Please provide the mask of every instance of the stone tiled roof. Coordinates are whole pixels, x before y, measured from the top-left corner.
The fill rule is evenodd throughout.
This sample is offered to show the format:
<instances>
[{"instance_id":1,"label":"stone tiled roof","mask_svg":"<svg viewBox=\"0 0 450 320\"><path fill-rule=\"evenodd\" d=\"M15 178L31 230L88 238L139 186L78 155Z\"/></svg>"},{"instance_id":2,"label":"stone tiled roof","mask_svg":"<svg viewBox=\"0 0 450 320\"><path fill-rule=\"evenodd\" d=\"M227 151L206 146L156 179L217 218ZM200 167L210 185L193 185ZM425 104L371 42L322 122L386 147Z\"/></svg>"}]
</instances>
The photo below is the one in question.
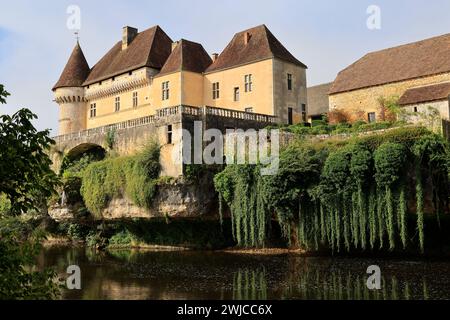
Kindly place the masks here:
<instances>
[{"instance_id":1,"label":"stone tiled roof","mask_svg":"<svg viewBox=\"0 0 450 320\"><path fill-rule=\"evenodd\" d=\"M90 69L82 50L78 42L77 43L59 79L52 89L53 90L64 87L80 87L86 79L90 73Z\"/></svg>"},{"instance_id":2,"label":"stone tiled roof","mask_svg":"<svg viewBox=\"0 0 450 320\"><path fill-rule=\"evenodd\" d=\"M399 101L399 105L407 105L414 104L423 103L441 100L448 100L450 93L450 82L445 82L447 83L443 83L415 88L412 88L406 91L402 96Z\"/></svg>"},{"instance_id":3,"label":"stone tiled roof","mask_svg":"<svg viewBox=\"0 0 450 320\"><path fill-rule=\"evenodd\" d=\"M331 89L330 94L334 94L364 88L412 79L427 76L448 72L450 72L450 34L444 35L396 47L370 53L340 72L335 80Z\"/></svg>"},{"instance_id":4,"label":"stone tiled roof","mask_svg":"<svg viewBox=\"0 0 450 320\"><path fill-rule=\"evenodd\" d=\"M298 60L281 44L265 25L261 25L235 34L233 38L217 59L205 72L209 72L216 71L270 58L276 58L306 68L304 64ZM248 43L245 42L245 38L248 34L249 38Z\"/></svg>"},{"instance_id":5,"label":"stone tiled roof","mask_svg":"<svg viewBox=\"0 0 450 320\"><path fill-rule=\"evenodd\" d=\"M149 67L161 69L169 56L171 52L172 39L158 26L155 26L137 34L136 36L125 50L122 50L122 41L118 42L93 68L84 85L87 85L143 67Z\"/></svg>"},{"instance_id":6,"label":"stone tiled roof","mask_svg":"<svg viewBox=\"0 0 450 320\"><path fill-rule=\"evenodd\" d=\"M184 71L189 71L199 73L203 72L211 65L212 61L210 57L201 44L182 39L181 39L173 50L163 67L158 75L162 75L183 70Z\"/></svg>"}]
</instances>

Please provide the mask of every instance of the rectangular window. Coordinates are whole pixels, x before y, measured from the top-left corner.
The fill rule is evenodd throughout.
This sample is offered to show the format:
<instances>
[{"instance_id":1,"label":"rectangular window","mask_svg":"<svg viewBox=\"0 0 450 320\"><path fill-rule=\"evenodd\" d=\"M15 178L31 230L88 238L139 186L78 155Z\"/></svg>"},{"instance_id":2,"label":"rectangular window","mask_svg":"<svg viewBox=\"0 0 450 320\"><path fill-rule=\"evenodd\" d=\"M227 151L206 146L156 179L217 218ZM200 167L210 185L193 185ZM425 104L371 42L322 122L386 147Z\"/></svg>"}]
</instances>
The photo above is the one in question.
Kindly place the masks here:
<instances>
[{"instance_id":1,"label":"rectangular window","mask_svg":"<svg viewBox=\"0 0 450 320\"><path fill-rule=\"evenodd\" d=\"M288 110L288 124L291 125L293 124L293 108L289 107Z\"/></svg>"},{"instance_id":2,"label":"rectangular window","mask_svg":"<svg viewBox=\"0 0 450 320\"><path fill-rule=\"evenodd\" d=\"M368 113L368 122L371 123L376 122L376 116L375 112L370 112L372 113Z\"/></svg>"},{"instance_id":3,"label":"rectangular window","mask_svg":"<svg viewBox=\"0 0 450 320\"><path fill-rule=\"evenodd\" d=\"M302 104L301 107L302 120L303 122L307 122L307 115L306 108L306 104Z\"/></svg>"},{"instance_id":4,"label":"rectangular window","mask_svg":"<svg viewBox=\"0 0 450 320\"><path fill-rule=\"evenodd\" d=\"M217 83L213 83L213 98L214 100L219 99L220 95L219 86L219 82L215 82Z\"/></svg>"},{"instance_id":5,"label":"rectangular window","mask_svg":"<svg viewBox=\"0 0 450 320\"><path fill-rule=\"evenodd\" d=\"M245 92L251 92L252 90L252 74L247 74L249 75L245 75Z\"/></svg>"},{"instance_id":6,"label":"rectangular window","mask_svg":"<svg viewBox=\"0 0 450 320\"><path fill-rule=\"evenodd\" d=\"M173 134L172 125L168 125L167 128L167 142L168 144L172 144L172 136Z\"/></svg>"},{"instance_id":7,"label":"rectangular window","mask_svg":"<svg viewBox=\"0 0 450 320\"><path fill-rule=\"evenodd\" d=\"M418 108L416 107L414 107L414 112L417 113L418 112Z\"/></svg>"},{"instance_id":8,"label":"rectangular window","mask_svg":"<svg viewBox=\"0 0 450 320\"><path fill-rule=\"evenodd\" d=\"M239 101L240 96L239 87L235 87L234 90L234 101Z\"/></svg>"},{"instance_id":9,"label":"rectangular window","mask_svg":"<svg viewBox=\"0 0 450 320\"><path fill-rule=\"evenodd\" d=\"M253 108L251 107L247 107L246 109L245 107L245 112L248 113L253 113Z\"/></svg>"},{"instance_id":10,"label":"rectangular window","mask_svg":"<svg viewBox=\"0 0 450 320\"><path fill-rule=\"evenodd\" d=\"M169 81L167 81L162 83L162 100L168 100L169 98Z\"/></svg>"},{"instance_id":11,"label":"rectangular window","mask_svg":"<svg viewBox=\"0 0 450 320\"><path fill-rule=\"evenodd\" d=\"M287 74L287 82L288 90L292 90L292 74Z\"/></svg>"},{"instance_id":12,"label":"rectangular window","mask_svg":"<svg viewBox=\"0 0 450 320\"><path fill-rule=\"evenodd\" d=\"M115 112L121 111L120 110L120 97L115 97Z\"/></svg>"},{"instance_id":13,"label":"rectangular window","mask_svg":"<svg viewBox=\"0 0 450 320\"><path fill-rule=\"evenodd\" d=\"M138 105L138 92L133 92L133 107L137 107Z\"/></svg>"},{"instance_id":14,"label":"rectangular window","mask_svg":"<svg viewBox=\"0 0 450 320\"><path fill-rule=\"evenodd\" d=\"M96 103L94 103L90 105L90 118L92 118L96 117Z\"/></svg>"}]
</instances>

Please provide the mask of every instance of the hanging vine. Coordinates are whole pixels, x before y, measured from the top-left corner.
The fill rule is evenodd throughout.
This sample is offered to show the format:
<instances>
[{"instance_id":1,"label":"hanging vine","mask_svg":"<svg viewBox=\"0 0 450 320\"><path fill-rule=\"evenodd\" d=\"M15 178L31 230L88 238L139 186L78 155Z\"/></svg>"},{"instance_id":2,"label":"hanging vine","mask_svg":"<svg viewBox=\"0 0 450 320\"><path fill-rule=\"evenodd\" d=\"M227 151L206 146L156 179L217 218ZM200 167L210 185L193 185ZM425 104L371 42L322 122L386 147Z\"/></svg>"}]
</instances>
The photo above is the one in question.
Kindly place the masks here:
<instances>
[{"instance_id":1,"label":"hanging vine","mask_svg":"<svg viewBox=\"0 0 450 320\"><path fill-rule=\"evenodd\" d=\"M406 128L374 136L336 143L309 143L304 141L290 145L281 152L278 173L272 176L260 176L259 165L231 165L215 177L215 185L222 202L230 208L233 236L239 246L260 247L265 245L272 219L276 220L287 243L294 239L300 247L310 250L328 248L334 252L357 250L397 249L399 243L404 250L412 239L408 239L408 216L413 214L407 206L413 200L406 187L413 179L416 184L416 225L419 236L419 248L424 249L424 192L423 182L425 178L432 181L434 207L436 211L448 209L448 179L449 147L445 141L419 128ZM297 230L290 230L294 225Z\"/></svg>"}]
</instances>

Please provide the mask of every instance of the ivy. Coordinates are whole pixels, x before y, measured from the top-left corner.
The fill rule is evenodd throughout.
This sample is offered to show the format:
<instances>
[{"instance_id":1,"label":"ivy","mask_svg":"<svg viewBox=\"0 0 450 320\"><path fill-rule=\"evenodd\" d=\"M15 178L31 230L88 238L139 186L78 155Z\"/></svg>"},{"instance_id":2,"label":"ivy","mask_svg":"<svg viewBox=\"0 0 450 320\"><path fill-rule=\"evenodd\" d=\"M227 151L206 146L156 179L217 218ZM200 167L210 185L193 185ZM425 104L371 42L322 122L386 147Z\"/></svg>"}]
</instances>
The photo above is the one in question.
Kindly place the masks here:
<instances>
[{"instance_id":1,"label":"ivy","mask_svg":"<svg viewBox=\"0 0 450 320\"><path fill-rule=\"evenodd\" d=\"M288 245L293 238L298 246L307 250L319 250L326 247L335 252L356 250L396 249L400 245L405 250L411 241L408 237L408 217L417 214L416 224L419 234L419 249L424 250L424 192L422 182L425 176L432 181L435 214L448 208L448 182L449 146L443 139L421 128L401 128L371 137L354 138L343 141L310 142L305 140L291 144L281 152L278 175L261 177L258 165L229 166L215 177L215 185L223 204L228 206L231 212L234 238L240 246L256 247L265 245L270 229L270 220L276 218ZM411 212L407 202L411 199L406 186L415 180L416 185L416 213ZM293 234L291 229L295 224L297 231Z\"/></svg>"},{"instance_id":2,"label":"ivy","mask_svg":"<svg viewBox=\"0 0 450 320\"><path fill-rule=\"evenodd\" d=\"M157 179L160 171L159 158L159 146L151 142L140 154L134 156L110 158L105 160L92 163L81 172L82 184L80 191L87 208L95 217L100 218L103 210L113 198L127 196L132 200L135 205L146 208L150 207L154 196L156 192Z\"/></svg>"}]
</instances>

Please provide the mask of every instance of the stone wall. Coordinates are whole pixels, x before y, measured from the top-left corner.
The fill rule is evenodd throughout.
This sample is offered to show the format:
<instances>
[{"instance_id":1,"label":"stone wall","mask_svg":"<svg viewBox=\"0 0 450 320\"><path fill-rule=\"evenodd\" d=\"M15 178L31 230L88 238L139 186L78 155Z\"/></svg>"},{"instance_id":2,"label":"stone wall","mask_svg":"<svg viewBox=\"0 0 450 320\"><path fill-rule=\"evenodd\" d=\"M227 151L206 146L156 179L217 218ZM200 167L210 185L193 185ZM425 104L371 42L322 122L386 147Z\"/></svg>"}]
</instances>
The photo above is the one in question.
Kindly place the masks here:
<instances>
[{"instance_id":1,"label":"stone wall","mask_svg":"<svg viewBox=\"0 0 450 320\"><path fill-rule=\"evenodd\" d=\"M145 218L149 219L158 218L165 218L178 219L183 218L218 219L218 200L213 183L213 178L212 174L206 174L198 181L189 182L183 179L178 179L166 184L159 185L151 208L142 208L134 205L132 201L124 196L112 199L106 208L101 212L101 219L106 220L112 220L132 218ZM79 203L74 205L66 205L62 206L58 204L49 208L49 215L54 219L58 221L63 221L75 219L78 209L83 205Z\"/></svg>"},{"instance_id":2,"label":"stone wall","mask_svg":"<svg viewBox=\"0 0 450 320\"><path fill-rule=\"evenodd\" d=\"M406 90L415 87L434 84L447 81L450 81L450 73L447 73L438 75L420 78L382 85L373 87L334 94L329 96L330 104L330 110L338 108L349 112L353 120L357 119L359 112L367 122L368 113L375 111L377 120L380 120L380 106L378 100L381 97L387 98L390 97L395 96L399 97L404 94Z\"/></svg>"}]
</instances>

